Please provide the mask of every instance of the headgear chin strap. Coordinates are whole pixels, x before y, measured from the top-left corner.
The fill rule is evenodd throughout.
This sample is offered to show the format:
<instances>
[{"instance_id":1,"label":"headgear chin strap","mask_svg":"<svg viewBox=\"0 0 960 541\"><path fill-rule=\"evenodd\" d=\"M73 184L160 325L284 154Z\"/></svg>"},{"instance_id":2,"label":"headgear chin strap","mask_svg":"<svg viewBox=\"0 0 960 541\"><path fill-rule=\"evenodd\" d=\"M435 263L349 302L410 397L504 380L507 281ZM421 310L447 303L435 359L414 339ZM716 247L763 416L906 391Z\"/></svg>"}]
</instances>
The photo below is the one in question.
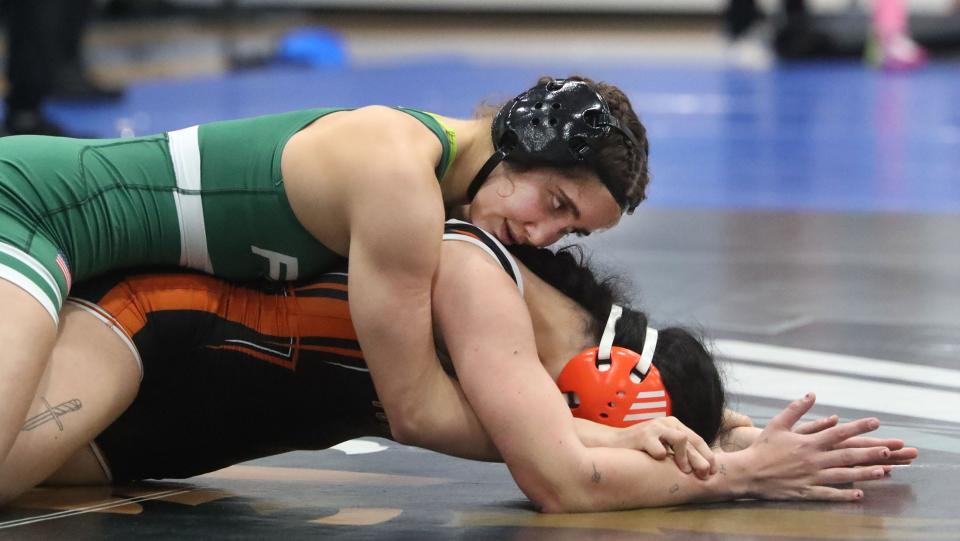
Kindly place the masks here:
<instances>
[{"instance_id":1,"label":"headgear chin strap","mask_svg":"<svg viewBox=\"0 0 960 541\"><path fill-rule=\"evenodd\" d=\"M556 167L586 165L596 172L623 211L629 206L624 187L610 178L600 165L598 145L614 130L620 132L638 151L642 148L633 133L611 113L609 106L600 94L583 81L555 79L545 84L536 86L516 97L499 110L492 123L492 136L495 152L485 163L469 186L467 196L471 201L494 168L503 160L523 165Z\"/></svg>"},{"instance_id":2,"label":"headgear chin strap","mask_svg":"<svg viewBox=\"0 0 960 541\"><path fill-rule=\"evenodd\" d=\"M557 385L566 396L574 416L615 427L624 427L655 418L671 415L672 411L671 399L664 386L658 369L652 362L658 337L657 330L648 327L641 354L626 348L612 346L616 324L622 314L622 307L613 305L598 347L589 348L576 356L565 365L557 381Z\"/></svg>"}]
</instances>

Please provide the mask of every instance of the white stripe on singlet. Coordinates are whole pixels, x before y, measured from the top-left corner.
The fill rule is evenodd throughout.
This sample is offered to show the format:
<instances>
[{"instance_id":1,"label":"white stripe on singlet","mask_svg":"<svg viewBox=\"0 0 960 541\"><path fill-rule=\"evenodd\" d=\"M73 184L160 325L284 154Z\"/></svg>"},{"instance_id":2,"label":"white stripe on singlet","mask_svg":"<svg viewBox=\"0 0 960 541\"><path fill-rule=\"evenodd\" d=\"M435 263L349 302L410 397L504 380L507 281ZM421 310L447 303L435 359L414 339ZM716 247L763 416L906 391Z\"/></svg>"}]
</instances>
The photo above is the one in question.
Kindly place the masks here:
<instances>
[{"instance_id":1,"label":"white stripe on singlet","mask_svg":"<svg viewBox=\"0 0 960 541\"><path fill-rule=\"evenodd\" d=\"M131 352L139 368L140 380L143 381L144 370L143 363L136 345L123 329L122 325L109 313L97 304L75 297L69 297L66 302L92 315L110 328L123 342Z\"/></svg>"},{"instance_id":2,"label":"white stripe on singlet","mask_svg":"<svg viewBox=\"0 0 960 541\"><path fill-rule=\"evenodd\" d=\"M19 287L39 302L52 318L55 326L58 326L59 319L58 315L58 311L49 298L40 287L20 272L10 267L0 264L0 279L4 279Z\"/></svg>"},{"instance_id":3,"label":"white stripe on singlet","mask_svg":"<svg viewBox=\"0 0 960 541\"><path fill-rule=\"evenodd\" d=\"M184 129L168 132L168 141L172 164L176 179L177 188L173 193L180 229L181 249L180 265L213 274L213 270L208 249L201 194L201 163L197 125Z\"/></svg>"},{"instance_id":4,"label":"white stripe on singlet","mask_svg":"<svg viewBox=\"0 0 960 541\"><path fill-rule=\"evenodd\" d=\"M58 305L62 305L62 298L60 288L53 276L34 256L12 245L0 242L0 251L20 261L38 274L53 291Z\"/></svg>"},{"instance_id":5,"label":"white stripe on singlet","mask_svg":"<svg viewBox=\"0 0 960 541\"><path fill-rule=\"evenodd\" d=\"M112 484L114 480L111 470L99 447L94 440L88 443L93 454L100 466L104 474L107 479L108 483Z\"/></svg>"}]
</instances>

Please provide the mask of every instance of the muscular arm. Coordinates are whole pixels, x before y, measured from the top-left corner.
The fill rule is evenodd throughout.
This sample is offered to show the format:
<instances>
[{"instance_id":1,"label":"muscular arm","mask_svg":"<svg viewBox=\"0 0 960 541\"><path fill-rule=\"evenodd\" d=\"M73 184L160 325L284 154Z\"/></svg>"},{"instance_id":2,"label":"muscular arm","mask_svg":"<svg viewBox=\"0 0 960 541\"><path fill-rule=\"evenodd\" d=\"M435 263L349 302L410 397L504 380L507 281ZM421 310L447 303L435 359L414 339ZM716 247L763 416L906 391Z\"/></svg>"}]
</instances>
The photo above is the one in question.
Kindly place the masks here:
<instances>
[{"instance_id":1,"label":"muscular arm","mask_svg":"<svg viewBox=\"0 0 960 541\"><path fill-rule=\"evenodd\" d=\"M499 456L466 400L458 383L444 372L437 359L433 343L430 282L422 283L419 277L409 272L388 271L389 266L409 264L408 269L424 264L427 252L409 237L385 247L373 231L368 235L361 230L350 248L350 298L351 312L361 345L380 397L384 404L394 437L398 441L465 458L495 461ZM430 229L429 238L440 239L443 232ZM382 228L378 223L370 226Z\"/></svg>"},{"instance_id":2,"label":"muscular arm","mask_svg":"<svg viewBox=\"0 0 960 541\"><path fill-rule=\"evenodd\" d=\"M397 441L469 458L496 459L497 452L481 429L455 381L445 374L438 361L432 339L431 285L440 255L444 210L434 170L441 153L439 141L423 125L405 113L381 107L370 107L348 112L338 112L321 119L292 137L284 149L282 169L290 202L297 217L318 240L349 259L349 301L352 318L372 378Z\"/></svg>"},{"instance_id":3,"label":"muscular arm","mask_svg":"<svg viewBox=\"0 0 960 541\"><path fill-rule=\"evenodd\" d=\"M531 323L522 299L501 270L466 245L457 248L456 268L450 268L453 258L443 258L435 286L434 310L438 325L451 353L463 390L521 489L536 503L548 511L602 509L673 503L666 481L679 482L687 477L670 461L655 467L658 462L638 452L624 449L586 448L577 436L572 416L553 382L537 358ZM639 492L622 479L632 479L636 485L651 488ZM656 473L663 475L663 482L649 476ZM642 480L632 473L645 472ZM664 485L662 491L654 488L658 484Z\"/></svg>"},{"instance_id":4,"label":"muscular arm","mask_svg":"<svg viewBox=\"0 0 960 541\"><path fill-rule=\"evenodd\" d=\"M545 512L612 510L734 498L749 495L787 499L853 499L859 497L854 490L836 490L823 484L871 479L864 468L834 468L849 465L853 455L831 453L832 444L873 428L864 420L827 434L798 436L789 430L813 402L798 401L769 427L756 447L725 455L718 462L719 473L705 480L681 472L672 461L658 461L645 454L628 449L584 446L576 433L572 416L549 376L537 359L531 322L519 294L499 268L464 245L454 270L447 268L453 258L441 260L434 293L434 316L448 347L467 399L503 458L521 490ZM876 461L879 449L858 449L858 461Z\"/></svg>"}]
</instances>

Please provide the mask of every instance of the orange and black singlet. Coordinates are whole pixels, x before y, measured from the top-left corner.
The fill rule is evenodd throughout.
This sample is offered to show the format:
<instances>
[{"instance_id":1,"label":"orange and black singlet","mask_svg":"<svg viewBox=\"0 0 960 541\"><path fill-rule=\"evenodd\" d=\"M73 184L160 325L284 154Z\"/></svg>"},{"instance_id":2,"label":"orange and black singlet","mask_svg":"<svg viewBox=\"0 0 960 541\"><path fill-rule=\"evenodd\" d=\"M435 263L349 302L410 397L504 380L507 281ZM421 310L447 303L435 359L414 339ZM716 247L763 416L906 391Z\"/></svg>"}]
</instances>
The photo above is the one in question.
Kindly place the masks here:
<instances>
[{"instance_id":1,"label":"orange and black singlet","mask_svg":"<svg viewBox=\"0 0 960 541\"><path fill-rule=\"evenodd\" d=\"M348 307L347 276L344 272L329 272L305 284L272 284L254 288L236 285L205 275L184 272L169 274L145 273L108 276L78 285L71 302L109 321L135 344L143 366L143 378L137 397L127 411L95 439L115 482L152 478L183 478L211 471L242 461L293 450L322 449L359 436L389 437L390 431L356 339ZM519 272L512 257L496 239L468 223L451 221L446 225L444 239L468 241L489 252L521 286Z\"/></svg>"}]
</instances>

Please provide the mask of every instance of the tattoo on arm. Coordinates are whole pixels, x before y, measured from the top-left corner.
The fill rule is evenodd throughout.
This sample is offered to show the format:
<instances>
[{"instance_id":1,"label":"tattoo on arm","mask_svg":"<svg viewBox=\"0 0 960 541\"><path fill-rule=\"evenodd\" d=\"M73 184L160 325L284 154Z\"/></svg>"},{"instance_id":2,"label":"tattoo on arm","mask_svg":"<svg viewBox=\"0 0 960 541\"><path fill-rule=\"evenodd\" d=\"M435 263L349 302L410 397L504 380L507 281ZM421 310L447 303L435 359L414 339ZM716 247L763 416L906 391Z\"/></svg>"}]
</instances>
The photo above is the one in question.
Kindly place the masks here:
<instances>
[{"instance_id":1,"label":"tattoo on arm","mask_svg":"<svg viewBox=\"0 0 960 541\"><path fill-rule=\"evenodd\" d=\"M30 431L38 427L51 421L56 422L60 431L64 430L63 424L60 418L65 415L82 409L82 402L78 399L72 399L53 407L52 408L44 396L40 398L46 408L46 410L27 419L21 431Z\"/></svg>"},{"instance_id":2,"label":"tattoo on arm","mask_svg":"<svg viewBox=\"0 0 960 541\"><path fill-rule=\"evenodd\" d=\"M726 476L727 475L727 471L726 464L720 464L718 472L719 473L722 475Z\"/></svg>"},{"instance_id":3,"label":"tattoo on arm","mask_svg":"<svg viewBox=\"0 0 960 541\"><path fill-rule=\"evenodd\" d=\"M674 484L670 489L670 493L672 494L678 492L680 489L679 484Z\"/></svg>"},{"instance_id":4,"label":"tattoo on arm","mask_svg":"<svg viewBox=\"0 0 960 541\"><path fill-rule=\"evenodd\" d=\"M602 477L600 473L597 469L595 464L596 463L592 464L593 468L592 482L594 483L598 483L600 482Z\"/></svg>"}]
</instances>

